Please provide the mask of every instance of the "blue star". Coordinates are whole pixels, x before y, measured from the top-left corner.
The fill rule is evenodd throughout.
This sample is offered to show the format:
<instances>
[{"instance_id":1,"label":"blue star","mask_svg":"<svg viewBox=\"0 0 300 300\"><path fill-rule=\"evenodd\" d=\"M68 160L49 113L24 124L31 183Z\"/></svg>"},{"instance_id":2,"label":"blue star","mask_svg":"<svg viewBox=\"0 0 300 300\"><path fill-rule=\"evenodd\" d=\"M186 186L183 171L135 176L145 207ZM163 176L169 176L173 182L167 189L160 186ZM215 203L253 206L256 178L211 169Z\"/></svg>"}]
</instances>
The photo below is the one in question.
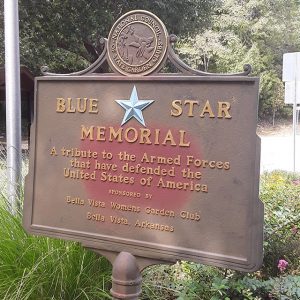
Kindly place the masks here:
<instances>
[{"instance_id":1,"label":"blue star","mask_svg":"<svg viewBox=\"0 0 300 300\"><path fill-rule=\"evenodd\" d=\"M136 87L134 86L132 90L131 95L129 100L115 100L117 103L125 109L125 113L121 126L127 122L133 117L144 126L146 126L144 120L142 112L142 110L154 102L154 100L139 100L138 97Z\"/></svg>"}]
</instances>

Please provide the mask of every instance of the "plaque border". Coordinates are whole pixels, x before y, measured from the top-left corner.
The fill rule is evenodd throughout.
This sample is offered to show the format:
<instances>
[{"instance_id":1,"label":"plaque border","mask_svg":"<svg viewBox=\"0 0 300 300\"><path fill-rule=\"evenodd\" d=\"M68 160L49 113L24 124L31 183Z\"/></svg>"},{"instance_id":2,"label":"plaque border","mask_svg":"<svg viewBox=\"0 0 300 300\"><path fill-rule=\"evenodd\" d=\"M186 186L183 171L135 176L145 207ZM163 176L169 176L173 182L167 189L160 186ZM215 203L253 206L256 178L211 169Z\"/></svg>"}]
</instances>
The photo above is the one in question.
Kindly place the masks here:
<instances>
[{"instance_id":1,"label":"plaque border","mask_svg":"<svg viewBox=\"0 0 300 300\"><path fill-rule=\"evenodd\" d=\"M217 76L207 76L203 77L197 76L176 75L150 76L145 77L127 76L118 76L98 75L94 74L93 76L53 76L39 77L35 79L35 93L34 114L36 117L31 129L31 145L29 173L26 177L25 182L25 192L23 224L27 232L39 235L48 236L81 242L85 247L107 251L120 252L125 250L137 256L149 259L157 260L162 260L166 262L174 262L178 260L186 260L249 272L256 271L260 266L262 262L263 232L263 205L258 197L259 183L260 143L260 138L256 137L256 144L255 165L253 177L253 196L257 197L256 202L254 198L251 207L252 211L249 211L253 223L248 236L251 240L247 255L248 259L217 254L183 248L133 240L116 237L110 237L103 235L99 236L88 233L60 228L48 227L32 223L34 204L33 196L35 180L36 159L35 152L37 140L36 136L38 128L36 126L38 117L36 113L37 107L37 93L39 81L102 81L121 82L125 81L132 82L136 81L153 82L159 81L201 82L238 82L246 84L250 84L258 88L258 78L254 77L233 76L229 77Z\"/></svg>"}]
</instances>

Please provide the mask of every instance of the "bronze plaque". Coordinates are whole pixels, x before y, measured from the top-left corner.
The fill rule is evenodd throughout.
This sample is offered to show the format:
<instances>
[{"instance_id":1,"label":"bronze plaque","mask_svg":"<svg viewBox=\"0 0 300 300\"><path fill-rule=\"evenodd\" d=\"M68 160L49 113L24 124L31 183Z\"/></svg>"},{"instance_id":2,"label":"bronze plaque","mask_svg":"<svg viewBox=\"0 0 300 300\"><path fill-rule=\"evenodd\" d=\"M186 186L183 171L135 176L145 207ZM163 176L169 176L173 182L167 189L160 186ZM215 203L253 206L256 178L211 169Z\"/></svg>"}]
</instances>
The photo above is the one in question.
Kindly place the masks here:
<instances>
[{"instance_id":1,"label":"bronze plaque","mask_svg":"<svg viewBox=\"0 0 300 300\"><path fill-rule=\"evenodd\" d=\"M30 232L94 243L100 248L126 250L134 254L156 258L193 260L248 271L255 270L261 260L262 206L258 198L259 155L259 140L256 134L257 80L252 78L214 78L168 77L142 78L138 80L133 78L88 76L90 77L75 77L37 78L36 85L35 125L32 136L29 178L26 183L25 226Z\"/></svg>"},{"instance_id":2,"label":"bronze plaque","mask_svg":"<svg viewBox=\"0 0 300 300\"><path fill-rule=\"evenodd\" d=\"M170 44L175 39L174 35L166 38L164 27L157 18L148 12L136 11L127 14L115 23L104 51L99 60L86 70L64 76L52 75L36 78L35 87L35 117L31 135L30 168L25 184L24 225L28 232L78 241L87 247L112 252L127 251L138 257L165 261L188 260L250 272L259 269L262 258L263 206L258 197L260 141L256 134L258 95L258 79L246 76L249 68L238 76L216 75L193 70L177 59ZM155 74L147 77L140 74L157 71L167 57L182 74ZM105 59L118 74L99 74L93 73ZM141 49L131 45L135 38L145 48ZM161 40L163 47L157 58L158 64L154 61ZM141 40L131 36L131 29ZM121 41L125 34L129 34L126 39Z\"/></svg>"},{"instance_id":3,"label":"bronze plaque","mask_svg":"<svg viewBox=\"0 0 300 300\"><path fill-rule=\"evenodd\" d=\"M167 32L163 23L152 13L145 11L134 11L126 14L119 19L113 26L110 32L108 40L108 54L113 67L115 69L122 74L126 75L130 74L135 75L145 75L150 73L157 69L165 57L167 48Z\"/></svg>"}]
</instances>

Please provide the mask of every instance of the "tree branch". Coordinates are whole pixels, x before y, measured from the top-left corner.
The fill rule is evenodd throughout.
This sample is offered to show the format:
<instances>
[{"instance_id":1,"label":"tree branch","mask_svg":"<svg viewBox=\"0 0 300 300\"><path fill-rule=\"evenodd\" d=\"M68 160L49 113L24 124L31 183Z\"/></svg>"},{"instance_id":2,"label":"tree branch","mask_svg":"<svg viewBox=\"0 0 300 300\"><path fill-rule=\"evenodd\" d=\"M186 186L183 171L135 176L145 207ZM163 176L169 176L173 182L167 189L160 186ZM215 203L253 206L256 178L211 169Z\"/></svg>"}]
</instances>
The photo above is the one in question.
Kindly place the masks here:
<instances>
[{"instance_id":1,"label":"tree branch","mask_svg":"<svg viewBox=\"0 0 300 300\"><path fill-rule=\"evenodd\" d=\"M90 57L89 53L82 51L74 51L74 49L67 43L63 41L57 41L56 43L57 47L67 51L81 56L86 60L90 62L91 62L91 55Z\"/></svg>"},{"instance_id":2,"label":"tree branch","mask_svg":"<svg viewBox=\"0 0 300 300\"><path fill-rule=\"evenodd\" d=\"M89 54L93 59L94 61L99 57L99 53L98 53L96 48L89 42L84 40L83 43L85 48Z\"/></svg>"}]
</instances>

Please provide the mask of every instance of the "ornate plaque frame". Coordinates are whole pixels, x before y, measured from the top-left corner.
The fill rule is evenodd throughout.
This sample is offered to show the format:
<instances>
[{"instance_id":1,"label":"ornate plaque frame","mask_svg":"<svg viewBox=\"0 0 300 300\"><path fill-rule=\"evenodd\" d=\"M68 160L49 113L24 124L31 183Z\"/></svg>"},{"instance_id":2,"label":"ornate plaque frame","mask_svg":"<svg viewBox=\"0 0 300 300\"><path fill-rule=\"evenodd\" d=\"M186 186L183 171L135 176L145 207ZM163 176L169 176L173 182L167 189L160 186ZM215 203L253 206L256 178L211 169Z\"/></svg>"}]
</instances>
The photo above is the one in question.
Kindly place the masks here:
<instances>
[{"instance_id":1,"label":"ornate plaque frame","mask_svg":"<svg viewBox=\"0 0 300 300\"><path fill-rule=\"evenodd\" d=\"M127 251L138 257L143 266L160 262L174 262L178 260L188 260L249 272L259 269L262 260L263 224L263 206L258 196L260 141L255 132L256 127L258 92L258 79L248 76L252 68L246 64L243 72L234 74L214 74L192 69L178 58L172 47L177 38L173 35L168 35L162 22L153 14L143 11L133 11L120 18L113 27L108 40L100 39L105 48L98 60L85 70L68 74L51 74L46 67L42 68L43 76L35 79L35 117L31 133L31 145L29 174L26 178L23 225L29 233L79 241L85 246L110 257L122 251ZM171 162L166 170L152 171L172 179L175 171L181 174L179 182L172 183L176 191L169 191L168 187L158 194L153 193L155 199L150 204L136 198L135 193L148 192L146 184L144 188L127 188L132 182L124 182L124 169L137 167L131 156L140 159L143 153ZM115 157L122 152L115 167L107 163L104 168L119 168L122 163L123 176L113 183L113 188L93 179L91 174L81 176L79 170L74 180L67 178L71 172L62 166L67 160L70 165L90 171L86 159L76 160L73 155L76 151L100 152L99 148L92 149L96 140ZM178 73L166 74L160 72L167 60L177 69ZM104 74L96 73L106 60L113 72ZM111 209L114 202L123 206L126 212ZM71 101L77 96L87 99L74 106ZM133 170L135 177L141 182L140 167ZM98 202L97 207L87 208L92 197ZM159 41L163 43L158 56L154 60ZM92 163L97 164L97 158L90 156ZM155 30L162 35L150 36ZM124 47L123 37L130 41ZM118 46L118 57L112 58ZM143 37L143 25L148 35ZM112 42L112 35L116 35L116 41ZM116 63L123 56L124 62ZM139 140L133 137L140 133ZM126 38L124 33L132 35ZM131 43L133 48L127 49ZM117 132L124 134L122 138Z\"/></svg>"}]
</instances>

